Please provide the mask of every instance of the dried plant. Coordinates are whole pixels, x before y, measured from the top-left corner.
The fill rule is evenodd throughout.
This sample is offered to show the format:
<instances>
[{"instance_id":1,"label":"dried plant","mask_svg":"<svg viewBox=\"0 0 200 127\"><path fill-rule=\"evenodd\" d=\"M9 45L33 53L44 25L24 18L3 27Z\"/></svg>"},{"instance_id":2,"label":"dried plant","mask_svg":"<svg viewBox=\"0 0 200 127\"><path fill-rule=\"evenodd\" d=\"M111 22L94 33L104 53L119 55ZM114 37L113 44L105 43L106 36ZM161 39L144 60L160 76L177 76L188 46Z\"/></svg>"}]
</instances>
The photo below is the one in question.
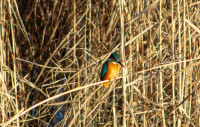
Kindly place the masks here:
<instances>
[{"instance_id":1,"label":"dried plant","mask_svg":"<svg viewBox=\"0 0 200 127\"><path fill-rule=\"evenodd\" d=\"M89 127L93 126L97 127L104 126L132 126L139 127L160 126L164 127L171 126L200 126L199 104L199 73L200 21L200 2L196 0L117 0L110 1L100 0L37 0L33 1L29 0L0 0L0 41L0 65L1 69L0 78L0 93L1 99L0 118L0 126L16 126L20 127L27 126L52 126L61 127L68 126ZM100 81L100 76L102 64L104 63L112 52L118 52L125 66L116 80L111 81L109 89L104 90L102 83L108 81Z\"/></svg>"}]
</instances>

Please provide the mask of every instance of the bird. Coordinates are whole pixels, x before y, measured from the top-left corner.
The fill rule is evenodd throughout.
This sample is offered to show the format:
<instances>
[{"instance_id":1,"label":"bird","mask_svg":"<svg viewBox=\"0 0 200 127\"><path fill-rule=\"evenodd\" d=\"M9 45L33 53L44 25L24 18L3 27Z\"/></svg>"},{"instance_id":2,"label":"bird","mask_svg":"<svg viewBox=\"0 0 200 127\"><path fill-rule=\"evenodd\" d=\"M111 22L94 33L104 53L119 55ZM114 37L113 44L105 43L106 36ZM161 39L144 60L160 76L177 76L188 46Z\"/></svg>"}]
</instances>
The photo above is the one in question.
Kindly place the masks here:
<instances>
[{"instance_id":1,"label":"bird","mask_svg":"<svg viewBox=\"0 0 200 127\"><path fill-rule=\"evenodd\" d=\"M100 77L102 81L107 80L109 80L109 82L106 82L103 84L105 89L107 89L109 85L111 80L116 78L120 72L121 68L121 66L124 67L124 66L121 62L120 56L115 52L113 52L110 56L108 60L103 64L101 73L101 77Z\"/></svg>"}]
</instances>

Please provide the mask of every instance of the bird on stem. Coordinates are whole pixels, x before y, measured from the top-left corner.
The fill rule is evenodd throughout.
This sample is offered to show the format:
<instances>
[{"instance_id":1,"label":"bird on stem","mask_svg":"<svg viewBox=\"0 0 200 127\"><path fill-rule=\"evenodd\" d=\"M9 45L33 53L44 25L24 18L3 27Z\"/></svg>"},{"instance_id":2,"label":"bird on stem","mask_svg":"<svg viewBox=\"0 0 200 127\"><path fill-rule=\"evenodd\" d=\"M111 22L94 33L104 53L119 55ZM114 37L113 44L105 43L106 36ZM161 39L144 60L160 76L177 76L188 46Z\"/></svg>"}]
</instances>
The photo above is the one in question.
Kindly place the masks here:
<instances>
[{"instance_id":1,"label":"bird on stem","mask_svg":"<svg viewBox=\"0 0 200 127\"><path fill-rule=\"evenodd\" d=\"M103 84L105 89L107 89L109 85L111 80L116 78L120 72L121 68L121 66L124 67L122 63L121 62L120 56L116 53L115 52L111 54L109 58L103 65L101 75L101 79L102 81L107 80L109 80L109 82L106 82Z\"/></svg>"}]
</instances>

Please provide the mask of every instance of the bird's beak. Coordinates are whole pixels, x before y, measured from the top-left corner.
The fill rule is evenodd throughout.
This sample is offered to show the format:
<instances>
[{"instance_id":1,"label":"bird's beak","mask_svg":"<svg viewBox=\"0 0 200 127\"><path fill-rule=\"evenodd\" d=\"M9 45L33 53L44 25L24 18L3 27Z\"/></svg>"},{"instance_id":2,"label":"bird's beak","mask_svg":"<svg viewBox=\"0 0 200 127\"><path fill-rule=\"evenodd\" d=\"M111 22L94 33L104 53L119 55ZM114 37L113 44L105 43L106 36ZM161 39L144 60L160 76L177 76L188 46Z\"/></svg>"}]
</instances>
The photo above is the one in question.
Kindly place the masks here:
<instances>
[{"instance_id":1,"label":"bird's beak","mask_svg":"<svg viewBox=\"0 0 200 127\"><path fill-rule=\"evenodd\" d=\"M119 64L123 67L125 66L120 62L122 61L118 61Z\"/></svg>"}]
</instances>

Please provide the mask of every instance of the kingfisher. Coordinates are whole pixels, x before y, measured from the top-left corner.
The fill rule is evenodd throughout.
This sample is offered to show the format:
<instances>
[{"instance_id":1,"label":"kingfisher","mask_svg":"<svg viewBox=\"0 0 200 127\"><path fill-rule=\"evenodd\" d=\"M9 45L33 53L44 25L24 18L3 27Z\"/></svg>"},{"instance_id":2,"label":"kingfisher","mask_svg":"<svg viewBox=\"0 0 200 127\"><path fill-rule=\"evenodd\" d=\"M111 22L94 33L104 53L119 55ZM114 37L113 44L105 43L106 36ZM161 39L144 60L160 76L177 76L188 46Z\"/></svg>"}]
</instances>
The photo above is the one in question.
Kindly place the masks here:
<instances>
[{"instance_id":1,"label":"kingfisher","mask_svg":"<svg viewBox=\"0 0 200 127\"><path fill-rule=\"evenodd\" d=\"M120 72L121 68L121 66L124 67L122 63L121 62L120 56L115 52L111 54L109 58L103 65L101 75L101 79L102 81L107 80L111 81L111 80L116 78ZM104 84L104 88L107 89L109 85L110 82L105 82Z\"/></svg>"}]
</instances>

